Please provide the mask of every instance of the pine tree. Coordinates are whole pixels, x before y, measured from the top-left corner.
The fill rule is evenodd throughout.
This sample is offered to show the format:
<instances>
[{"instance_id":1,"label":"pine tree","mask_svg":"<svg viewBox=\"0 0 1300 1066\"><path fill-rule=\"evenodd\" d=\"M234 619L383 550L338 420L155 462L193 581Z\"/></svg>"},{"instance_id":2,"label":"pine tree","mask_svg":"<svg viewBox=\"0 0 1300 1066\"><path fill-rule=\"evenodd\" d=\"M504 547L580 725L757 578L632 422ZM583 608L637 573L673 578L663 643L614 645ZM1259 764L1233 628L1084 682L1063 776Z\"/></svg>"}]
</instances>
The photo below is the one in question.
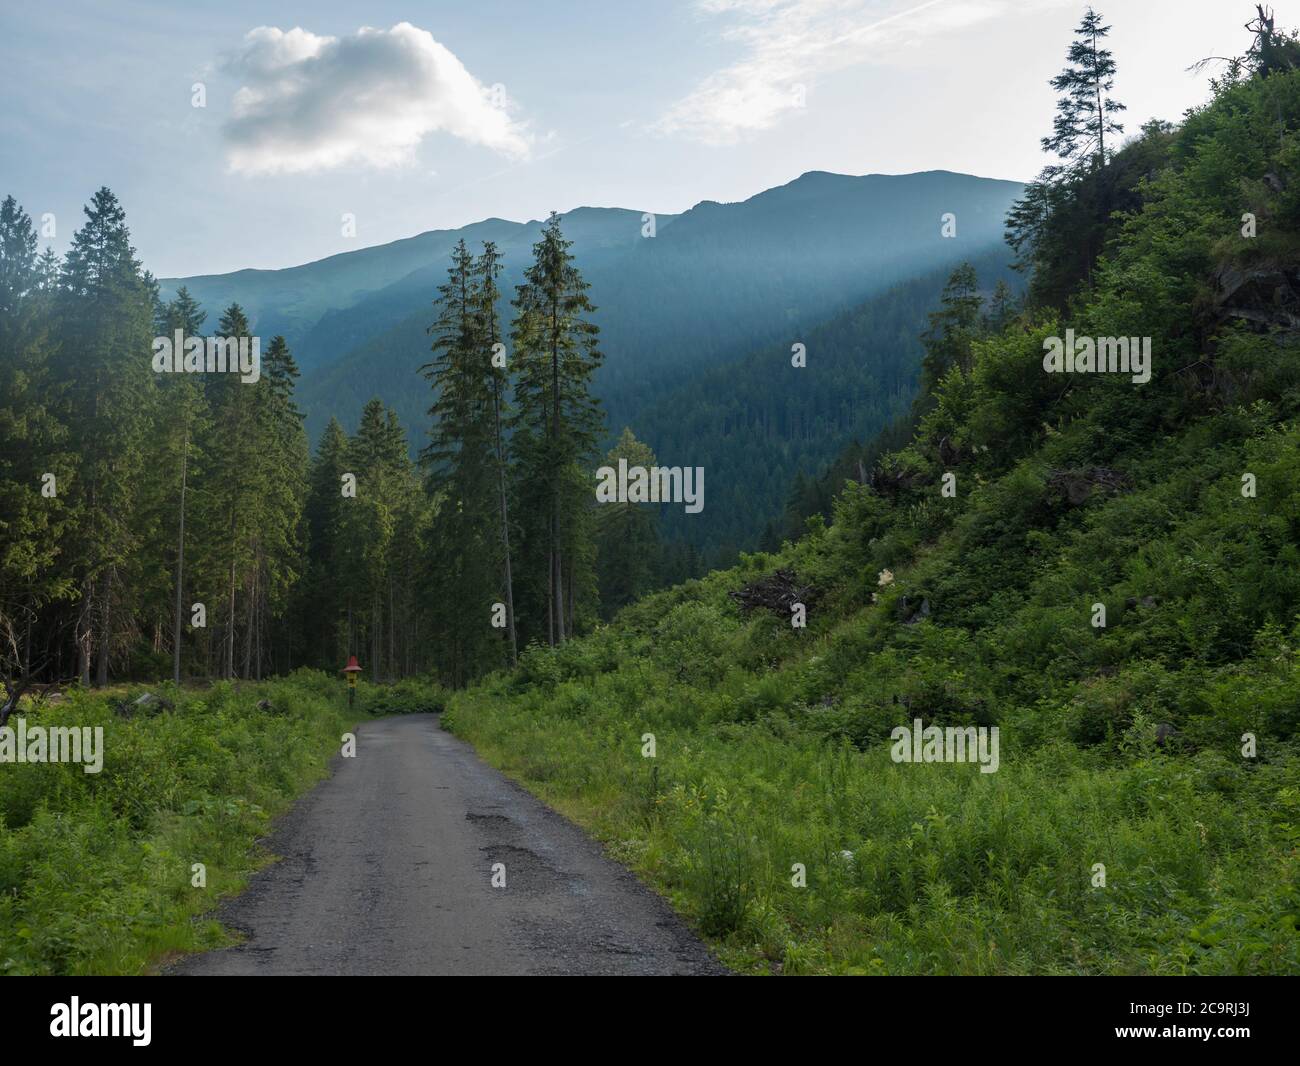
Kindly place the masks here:
<instances>
[{"instance_id":1,"label":"pine tree","mask_svg":"<svg viewBox=\"0 0 1300 1066\"><path fill-rule=\"evenodd\" d=\"M1007 217L1006 241L1018 255L1017 268L1024 270L1035 264L1053 219L1060 217L1062 208L1080 198L1079 182L1103 169L1113 153L1106 150L1106 135L1122 133L1124 128L1113 116L1127 108L1110 97L1116 66L1112 53L1100 46L1111 28L1102 24L1102 16L1089 8L1075 32L1076 37L1067 54L1067 67L1049 82L1059 94L1052 134L1041 139L1042 149L1064 161L1046 166L1037 179L1026 186L1022 197L1014 203ZM1095 225L1110 217L1110 198L1102 189Z\"/></svg>"},{"instance_id":2,"label":"pine tree","mask_svg":"<svg viewBox=\"0 0 1300 1066\"><path fill-rule=\"evenodd\" d=\"M348 653L360 652L364 638L368 639L371 676L377 682L384 672L384 629L385 603L392 600L391 573L393 541L403 501L413 488L406 438L396 418L378 399L372 399L364 407L357 432L348 443L346 471L356 477L356 497L343 499L339 541L340 590L348 609Z\"/></svg>"},{"instance_id":3,"label":"pine tree","mask_svg":"<svg viewBox=\"0 0 1300 1066\"><path fill-rule=\"evenodd\" d=\"M388 576L390 625L389 630L390 668L397 676L406 676L426 670L436 661L436 650L421 638L421 627L427 620L425 589L429 587L422 577L426 560L433 557L431 529L433 512L428 496L409 465L403 475L395 518L393 544L389 554Z\"/></svg>"},{"instance_id":4,"label":"pine tree","mask_svg":"<svg viewBox=\"0 0 1300 1066\"><path fill-rule=\"evenodd\" d=\"M1017 304L1015 295L1005 280L999 279L990 297L983 319L983 331L992 334L1001 333L1004 328L1016 316Z\"/></svg>"},{"instance_id":5,"label":"pine tree","mask_svg":"<svg viewBox=\"0 0 1300 1066\"><path fill-rule=\"evenodd\" d=\"M492 440L500 521L502 583L505 600L507 629L511 665L517 664L518 644L515 615L511 554L508 488L508 462L504 425L507 416L505 394L509 384L507 368L494 362L500 338L497 307L500 294L497 279L501 270L500 255L494 242L485 242L482 254L475 263L475 305L479 319L478 328L487 352L491 355L488 362L492 399Z\"/></svg>"},{"instance_id":6,"label":"pine tree","mask_svg":"<svg viewBox=\"0 0 1300 1066\"><path fill-rule=\"evenodd\" d=\"M544 556L546 633L549 644L561 644L581 613L589 610L588 597L594 592L591 514L593 495L590 475L584 468L591 458L603 416L590 392L591 379L602 358L597 345L598 328L587 319L595 310L586 294L587 286L573 262L569 243L562 235L559 215L552 214L533 250L534 258L517 290L513 336L517 374L514 442L517 446L515 478L524 505L525 545L535 557Z\"/></svg>"},{"instance_id":7,"label":"pine tree","mask_svg":"<svg viewBox=\"0 0 1300 1066\"><path fill-rule=\"evenodd\" d=\"M196 426L206 420L206 404L202 388L192 375L181 373L172 375L172 380L165 385L167 408L173 419L174 447L168 449L168 454L178 456L179 475L176 496L177 517L174 612L173 619L173 681L179 684L181 677L181 666L184 606L186 507ZM178 329L185 338L200 337L206 314L183 285L172 300L161 309L158 326L161 335L173 339Z\"/></svg>"},{"instance_id":8,"label":"pine tree","mask_svg":"<svg viewBox=\"0 0 1300 1066\"><path fill-rule=\"evenodd\" d=\"M13 195L8 195L0 205L0 332L0 340L5 341L5 352L16 350L12 347L20 312L26 298L38 287L37 270L37 237L29 216L17 203Z\"/></svg>"},{"instance_id":9,"label":"pine tree","mask_svg":"<svg viewBox=\"0 0 1300 1066\"><path fill-rule=\"evenodd\" d=\"M487 314L476 265L462 239L453 251L447 281L439 287L438 317L430 327L435 358L422 369L436 391L429 442L422 455L431 489L438 500L433 545L434 568L429 576L439 628L444 633L448 676L457 685L501 661L500 648L490 625L489 612L499 593L500 577L495 563L500 546L499 471L494 414L499 384L491 365L492 352L487 335L496 330L495 307Z\"/></svg>"},{"instance_id":10,"label":"pine tree","mask_svg":"<svg viewBox=\"0 0 1300 1066\"><path fill-rule=\"evenodd\" d=\"M345 615L343 608L340 536L343 512L342 479L347 470L348 437L336 418L331 418L322 436L310 469L305 514L308 566L299 594L298 628L304 635L305 653L308 661L326 669L337 669L344 664L348 650Z\"/></svg>"},{"instance_id":11,"label":"pine tree","mask_svg":"<svg viewBox=\"0 0 1300 1066\"><path fill-rule=\"evenodd\" d=\"M217 674L230 680L236 677L236 633L239 628L237 602L240 587L249 588L255 560L255 538L262 519L263 489L259 477L262 466L259 441L256 385L245 383L233 373L211 373L206 376L206 395L212 415L200 450L207 460L202 492L198 494L204 508L201 582L209 592L202 600L212 606L221 604L221 642ZM225 309L214 336L228 342L251 337L251 327L242 309L234 303ZM210 626L218 612L209 610Z\"/></svg>"},{"instance_id":12,"label":"pine tree","mask_svg":"<svg viewBox=\"0 0 1300 1066\"><path fill-rule=\"evenodd\" d=\"M919 397L923 401L953 365L959 366L964 371L969 371L971 356L971 342L980 333L982 300L978 290L978 280L974 267L969 263L961 263L951 274L941 295L939 309L929 315L929 327L922 337L926 353L922 361L922 386Z\"/></svg>"},{"instance_id":13,"label":"pine tree","mask_svg":"<svg viewBox=\"0 0 1300 1066\"><path fill-rule=\"evenodd\" d=\"M68 596L71 587L60 566L59 550L70 518L62 497L41 495L46 473L54 475L54 486L69 486L74 467L66 429L55 417L50 365L55 343L49 325L51 317L50 259L36 256L36 234L26 212L9 195L0 206L0 349L7 363L0 377L0 669L7 674L27 677L45 656L43 649L33 651L34 631L42 608Z\"/></svg>"},{"instance_id":14,"label":"pine tree","mask_svg":"<svg viewBox=\"0 0 1300 1066\"><path fill-rule=\"evenodd\" d=\"M274 622L287 611L288 595L302 574L303 518L307 489L308 446L301 413L294 402L294 390L299 371L283 335L273 337L262 362L262 378L258 385L258 435L262 467L259 483L263 486L262 517L256 540L253 602L249 614L252 621L252 632L246 635L246 664L251 664L252 675L261 678L264 650L274 663L277 650L283 654L282 669L290 669L292 652L292 631L287 629L280 647L273 643Z\"/></svg>"}]
</instances>

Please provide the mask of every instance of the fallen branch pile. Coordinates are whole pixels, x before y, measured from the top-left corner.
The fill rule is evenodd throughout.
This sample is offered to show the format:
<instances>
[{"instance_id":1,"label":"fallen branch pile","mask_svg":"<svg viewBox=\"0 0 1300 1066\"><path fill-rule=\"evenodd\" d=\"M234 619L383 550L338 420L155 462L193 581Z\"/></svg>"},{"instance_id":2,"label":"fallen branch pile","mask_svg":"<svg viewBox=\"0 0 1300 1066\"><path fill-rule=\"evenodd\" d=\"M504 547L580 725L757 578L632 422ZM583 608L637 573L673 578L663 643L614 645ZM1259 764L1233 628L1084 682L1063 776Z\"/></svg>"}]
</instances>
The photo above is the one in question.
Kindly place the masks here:
<instances>
[{"instance_id":1,"label":"fallen branch pile","mask_svg":"<svg viewBox=\"0 0 1300 1066\"><path fill-rule=\"evenodd\" d=\"M779 569L772 574L728 593L746 613L763 607L788 620L794 604L801 603L808 609L820 597L819 591L809 585L801 584L793 570Z\"/></svg>"}]
</instances>

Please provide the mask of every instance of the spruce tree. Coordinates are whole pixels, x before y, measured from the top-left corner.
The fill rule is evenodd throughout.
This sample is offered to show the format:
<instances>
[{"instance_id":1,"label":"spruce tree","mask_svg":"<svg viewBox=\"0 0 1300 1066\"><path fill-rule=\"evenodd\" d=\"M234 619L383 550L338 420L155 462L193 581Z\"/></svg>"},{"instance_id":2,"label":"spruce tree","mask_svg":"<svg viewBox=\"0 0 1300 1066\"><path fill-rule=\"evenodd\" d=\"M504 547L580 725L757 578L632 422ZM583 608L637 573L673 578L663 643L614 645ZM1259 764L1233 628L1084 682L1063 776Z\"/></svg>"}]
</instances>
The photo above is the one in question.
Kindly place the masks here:
<instances>
[{"instance_id":1,"label":"spruce tree","mask_svg":"<svg viewBox=\"0 0 1300 1066\"><path fill-rule=\"evenodd\" d=\"M5 342L4 352L12 351L10 338L14 335L21 309L27 297L38 287L37 266L37 237L29 215L18 204L13 195L8 195L0 205L0 341Z\"/></svg>"},{"instance_id":2,"label":"spruce tree","mask_svg":"<svg viewBox=\"0 0 1300 1066\"><path fill-rule=\"evenodd\" d=\"M491 625L491 610L502 590L498 561L502 540L500 494L500 443L495 432L501 382L491 364L497 328L495 310L495 260L486 267L475 263L463 240L454 248L446 282L439 287L438 315L431 327L435 358L422 369L436 391L429 442L422 456L438 506L433 531L433 568L429 577L439 629L445 634L446 668L452 683L459 684L503 661L501 645Z\"/></svg>"},{"instance_id":3,"label":"spruce tree","mask_svg":"<svg viewBox=\"0 0 1300 1066\"><path fill-rule=\"evenodd\" d=\"M201 497L204 509L201 582L208 592L201 598L209 607L209 626L219 615L214 608L220 603L221 641L217 673L228 679L236 678L236 633L239 627L238 592L250 587L255 558L255 539L262 523L265 486L260 483L261 468L257 390L262 384L243 383L236 373L211 373L206 376L206 393L211 415L201 450L207 461ZM224 312L214 336L229 342L251 337L251 327L240 305L232 304Z\"/></svg>"},{"instance_id":4,"label":"spruce tree","mask_svg":"<svg viewBox=\"0 0 1300 1066\"><path fill-rule=\"evenodd\" d=\"M1060 95L1051 135L1041 138L1042 149L1060 159L1046 166L1035 181L1030 182L1007 214L1006 241L1017 254L1016 269L1027 270L1043 256L1043 242L1050 242L1053 221L1062 217L1062 209L1079 201L1095 198L1098 204L1090 225L1096 227L1110 217L1112 192L1103 185L1090 197L1081 197L1080 182L1095 181L1113 153L1106 148L1107 135L1123 133L1123 126L1113 117L1127 108L1110 96L1117 67L1111 52L1101 46L1111 27L1104 25L1102 16L1089 8L1075 32L1076 39L1067 52L1067 67L1049 82ZM1091 245L1090 235L1079 236L1087 219L1079 219L1063 237L1077 244Z\"/></svg>"},{"instance_id":5,"label":"spruce tree","mask_svg":"<svg viewBox=\"0 0 1300 1066\"><path fill-rule=\"evenodd\" d=\"M131 246L123 209L110 190L101 187L85 209L86 223L75 233L61 272L59 302L60 348L55 364L64 423L76 427L76 469L68 487L68 506L76 515L76 525L66 549L80 598L75 625L79 677L89 684L92 654L96 660L96 683L107 684L110 656L122 650L131 636L132 617L123 609L134 587L130 570L137 562L136 500L146 464L147 432L156 408L156 383L152 370L153 298Z\"/></svg>"},{"instance_id":6,"label":"spruce tree","mask_svg":"<svg viewBox=\"0 0 1300 1066\"><path fill-rule=\"evenodd\" d=\"M547 642L561 644L594 593L592 528L593 484L588 469L602 421L600 409L590 390L592 375L603 359L597 345L598 327L588 319L595 311L560 227L560 216L552 214L533 250L534 258L516 292L513 337L517 376L513 442L517 445L515 476L523 507L519 512L529 553L544 564L545 580L534 585L544 593Z\"/></svg>"},{"instance_id":7,"label":"spruce tree","mask_svg":"<svg viewBox=\"0 0 1300 1066\"><path fill-rule=\"evenodd\" d=\"M302 575L303 516L307 492L308 445L302 416L293 398L299 372L284 336L273 337L262 359L261 380L254 387L258 390L257 423L261 465L258 481L262 488L262 519L256 538L253 603L249 613L253 629L246 636L247 658L253 676L261 677L264 657L288 670L293 648L292 630L285 628L280 643L274 643L274 623L287 612L289 592Z\"/></svg>"},{"instance_id":8,"label":"spruce tree","mask_svg":"<svg viewBox=\"0 0 1300 1066\"><path fill-rule=\"evenodd\" d=\"M68 532L70 517L62 496L42 495L45 474L53 474L55 486L69 487L74 466L66 427L59 422L50 365L56 341L51 332L52 292L49 286L49 260L36 255L36 234L28 215L10 195L0 205L0 349L7 363L0 377L0 671L24 677L41 664L45 652L33 648L34 633L41 612L47 605L66 598L70 591L69 579L60 563L60 548Z\"/></svg>"},{"instance_id":9,"label":"spruce tree","mask_svg":"<svg viewBox=\"0 0 1300 1066\"><path fill-rule=\"evenodd\" d=\"M978 291L978 279L974 267L969 263L962 263L952 272L942 292L939 309L929 314L929 325L922 338L926 353L922 361L922 386L919 396L923 403L950 368L955 365L969 371L971 356L971 343L980 332L982 299Z\"/></svg>"},{"instance_id":10,"label":"spruce tree","mask_svg":"<svg viewBox=\"0 0 1300 1066\"><path fill-rule=\"evenodd\" d=\"M500 293L497 280L501 270L500 255L494 242L484 242L482 255L476 260L474 298L479 321L478 328L489 357L487 371L490 378L492 401L492 440L500 523L502 579L511 665L517 664L518 644L515 616L510 538L510 524L508 490L508 460L504 426L507 415L505 394L509 384L508 368L495 362L497 346L501 341L497 310Z\"/></svg>"},{"instance_id":11,"label":"spruce tree","mask_svg":"<svg viewBox=\"0 0 1300 1066\"><path fill-rule=\"evenodd\" d=\"M1126 109L1124 104L1110 98L1116 67L1112 53L1100 45L1111 29L1103 24L1102 16L1089 7L1075 32L1076 38L1067 52L1067 67L1049 83L1060 95L1052 135L1041 139L1043 150L1057 155L1070 166L1085 164L1097 169L1107 161L1106 135L1122 133L1124 127L1113 118L1115 114Z\"/></svg>"},{"instance_id":12,"label":"spruce tree","mask_svg":"<svg viewBox=\"0 0 1300 1066\"><path fill-rule=\"evenodd\" d=\"M300 608L298 626L304 635L305 652L310 662L327 670L336 670L345 664L347 651L346 619L343 607L340 537L343 512L342 479L347 470L348 437L338 420L332 417L322 435L310 468L305 514L308 561L305 578L299 589Z\"/></svg>"},{"instance_id":13,"label":"spruce tree","mask_svg":"<svg viewBox=\"0 0 1300 1066\"><path fill-rule=\"evenodd\" d=\"M173 681L180 683L184 616L186 509L196 425L206 420L206 404L202 387L192 374L178 373L165 386L166 406L172 419L173 445L167 452L177 457L179 472L175 496L176 518L176 549L173 627ZM172 339L179 329L184 338L201 337L206 314L185 287L181 286L172 300L162 308L158 325L160 334Z\"/></svg>"},{"instance_id":14,"label":"spruce tree","mask_svg":"<svg viewBox=\"0 0 1300 1066\"><path fill-rule=\"evenodd\" d=\"M368 655L372 679L378 682L384 671L384 630L385 606L393 597L390 583L393 543L403 499L413 489L406 438L395 416L376 398L365 404L357 432L348 443L346 471L356 477L356 497L343 499L339 541L340 590L348 610L348 653L363 653L363 643L369 643Z\"/></svg>"}]
</instances>

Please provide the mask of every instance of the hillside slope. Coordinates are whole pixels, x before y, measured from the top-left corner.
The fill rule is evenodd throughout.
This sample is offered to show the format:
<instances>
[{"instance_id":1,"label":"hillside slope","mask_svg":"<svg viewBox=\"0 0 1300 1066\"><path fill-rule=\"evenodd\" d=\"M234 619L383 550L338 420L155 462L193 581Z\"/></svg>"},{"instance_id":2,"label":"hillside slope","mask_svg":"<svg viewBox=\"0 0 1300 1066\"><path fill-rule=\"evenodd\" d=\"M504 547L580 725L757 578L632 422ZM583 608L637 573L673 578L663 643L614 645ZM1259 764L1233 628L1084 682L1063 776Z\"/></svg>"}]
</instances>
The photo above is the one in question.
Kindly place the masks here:
<instances>
[{"instance_id":1,"label":"hillside slope","mask_svg":"<svg viewBox=\"0 0 1300 1066\"><path fill-rule=\"evenodd\" d=\"M262 337L284 334L306 376L400 321L418 307L425 318L430 300L443 279L451 251L461 238L476 248L483 241L497 241L511 264L523 263L542 226L540 222L521 223L493 218L455 229L430 231L409 238L338 254L319 261L279 270L241 270L229 274L160 279L161 296L167 300L183 284L214 320L231 302L239 303ZM580 208L569 217L573 238L585 255L595 258L614 245L630 245L639 233L640 213L626 210Z\"/></svg>"},{"instance_id":2,"label":"hillside slope","mask_svg":"<svg viewBox=\"0 0 1300 1066\"><path fill-rule=\"evenodd\" d=\"M883 460L868 485L845 484L829 528L815 521L801 541L629 606L611 625L555 650L532 648L515 674L496 676L454 700L446 721L494 761L595 830L717 940L729 963L756 972L1298 974L1300 969L1300 345L1295 329L1300 239L1300 72L1227 82L1174 133L1144 133L1161 160L1063 317L1043 306L978 339L943 373L911 443ZM1151 338L1153 370L1146 384L1127 374L1045 373L1044 352L1070 328L1076 336ZM893 730L921 720L924 726L999 728L997 771L965 764L897 761ZM744 588L775 606L743 613L732 594ZM792 598L807 604L807 628L791 625ZM1259 219L1259 236L1243 236L1243 212Z\"/></svg>"},{"instance_id":3,"label":"hillside slope","mask_svg":"<svg viewBox=\"0 0 1300 1066\"><path fill-rule=\"evenodd\" d=\"M636 413L631 427L665 465L703 465L708 478L705 509L693 515L674 505L660 508L661 537L695 545L708 565L731 565L740 549L757 547L766 522L778 523L799 473L815 473L827 465L848 441L870 439L910 410L918 388L923 348L917 333L950 276L946 268L897 285L816 326L722 364L702 370ZM1007 250L998 248L974 259L973 266L985 293L1002 280L1018 287L1022 281L1010 271ZM804 345L805 367L792 366L792 340Z\"/></svg>"}]
</instances>

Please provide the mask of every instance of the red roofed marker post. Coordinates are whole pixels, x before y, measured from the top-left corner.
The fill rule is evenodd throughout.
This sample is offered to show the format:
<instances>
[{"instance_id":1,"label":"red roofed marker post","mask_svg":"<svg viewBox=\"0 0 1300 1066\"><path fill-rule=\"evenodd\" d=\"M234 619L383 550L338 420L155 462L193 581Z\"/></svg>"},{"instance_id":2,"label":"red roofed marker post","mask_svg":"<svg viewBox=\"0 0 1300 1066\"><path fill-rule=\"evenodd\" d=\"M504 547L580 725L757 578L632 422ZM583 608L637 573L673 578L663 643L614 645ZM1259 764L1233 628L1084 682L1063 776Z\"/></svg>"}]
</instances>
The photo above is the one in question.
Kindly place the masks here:
<instances>
[{"instance_id":1,"label":"red roofed marker post","mask_svg":"<svg viewBox=\"0 0 1300 1066\"><path fill-rule=\"evenodd\" d=\"M347 678L349 698L349 709L353 706L358 676L362 671L362 667L360 666L356 655L351 655L347 665L343 670Z\"/></svg>"}]
</instances>

